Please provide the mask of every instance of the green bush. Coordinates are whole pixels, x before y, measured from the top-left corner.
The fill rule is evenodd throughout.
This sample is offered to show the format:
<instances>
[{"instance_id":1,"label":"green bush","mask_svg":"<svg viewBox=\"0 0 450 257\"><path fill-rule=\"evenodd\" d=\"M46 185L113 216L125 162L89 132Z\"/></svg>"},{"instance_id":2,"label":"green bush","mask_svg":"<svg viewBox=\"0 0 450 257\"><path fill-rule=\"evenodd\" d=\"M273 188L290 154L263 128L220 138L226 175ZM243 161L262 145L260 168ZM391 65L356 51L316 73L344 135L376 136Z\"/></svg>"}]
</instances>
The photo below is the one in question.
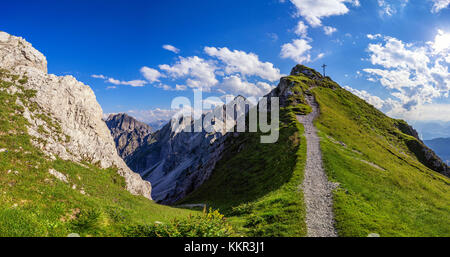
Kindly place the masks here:
<instances>
[{"instance_id":1,"label":"green bush","mask_svg":"<svg viewBox=\"0 0 450 257\"><path fill-rule=\"evenodd\" d=\"M72 224L76 231L82 232L93 231L98 230L100 227L100 212L94 209L90 210L84 210L79 213L76 218L72 222Z\"/></svg>"},{"instance_id":2,"label":"green bush","mask_svg":"<svg viewBox=\"0 0 450 257\"><path fill-rule=\"evenodd\" d=\"M138 225L129 227L125 233L127 236L142 237L225 237L230 236L234 233L230 224L225 220L224 215L220 214L217 210L213 211L210 208L209 212L204 211L203 215L197 216L190 216L184 219L175 219L171 222L167 224L161 223L157 223L150 225Z\"/></svg>"}]
</instances>

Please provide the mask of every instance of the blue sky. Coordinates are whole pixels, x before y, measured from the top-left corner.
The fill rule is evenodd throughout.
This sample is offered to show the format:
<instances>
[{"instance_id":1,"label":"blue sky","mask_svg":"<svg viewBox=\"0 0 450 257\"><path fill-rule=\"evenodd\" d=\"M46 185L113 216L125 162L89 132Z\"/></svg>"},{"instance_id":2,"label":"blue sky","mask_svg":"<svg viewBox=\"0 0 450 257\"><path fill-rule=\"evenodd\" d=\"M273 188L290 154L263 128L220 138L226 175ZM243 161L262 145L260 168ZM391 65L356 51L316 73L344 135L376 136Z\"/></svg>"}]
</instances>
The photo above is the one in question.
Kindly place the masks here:
<instances>
[{"instance_id":1,"label":"blue sky","mask_svg":"<svg viewBox=\"0 0 450 257\"><path fill-rule=\"evenodd\" d=\"M392 116L406 119L411 122L450 122L450 77L448 70L450 59L450 0L277 0L213 1L209 0L183 1L166 0L162 1L9 1L3 4L0 19L0 30L25 38L47 57L49 72L59 75L71 75L92 87L105 113L127 112L147 122L165 118L170 114L171 100L177 96L192 96L192 89L201 87L207 96L241 95L250 96L261 96L277 84L280 76L289 73L291 68L299 62L319 70L323 62L328 65L327 74L340 84Z\"/></svg>"}]
</instances>

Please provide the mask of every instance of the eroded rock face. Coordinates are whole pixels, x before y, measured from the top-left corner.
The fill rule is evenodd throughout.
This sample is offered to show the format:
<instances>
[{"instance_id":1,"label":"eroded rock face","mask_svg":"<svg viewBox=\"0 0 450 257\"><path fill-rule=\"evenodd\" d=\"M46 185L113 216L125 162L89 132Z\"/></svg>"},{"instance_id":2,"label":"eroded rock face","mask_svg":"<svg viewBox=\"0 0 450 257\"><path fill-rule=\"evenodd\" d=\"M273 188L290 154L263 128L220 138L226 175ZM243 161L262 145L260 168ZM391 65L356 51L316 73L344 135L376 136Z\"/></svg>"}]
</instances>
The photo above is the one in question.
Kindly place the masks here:
<instances>
[{"instance_id":1,"label":"eroded rock face","mask_svg":"<svg viewBox=\"0 0 450 257\"><path fill-rule=\"evenodd\" d=\"M110 130L116 144L117 151L122 158L126 161L129 156L134 153L136 149L146 144L151 143L152 137L152 128L148 125L135 119L124 113L118 114L111 114L105 122Z\"/></svg>"},{"instance_id":2,"label":"eroded rock face","mask_svg":"<svg viewBox=\"0 0 450 257\"><path fill-rule=\"evenodd\" d=\"M406 134L415 138L417 140L411 140L407 141L407 145L410 151L415 154L419 161L429 168L438 172L450 178L450 167L431 149L425 145L423 141L419 137L417 131L411 126L404 121L397 119L396 126L402 133Z\"/></svg>"},{"instance_id":3,"label":"eroded rock face","mask_svg":"<svg viewBox=\"0 0 450 257\"><path fill-rule=\"evenodd\" d=\"M47 62L45 56L32 47L30 43L19 37L12 36L4 32L0 32L0 68L5 69L14 74L21 75L28 78L22 85L25 89L31 89L36 91L36 95L29 99L37 105L32 109L25 106L24 116L29 122L28 133L36 139L32 142L45 153L53 159L55 155L65 160L70 160L75 162L88 161L92 163L97 163L103 168L116 166L120 175L125 178L128 191L136 195L143 195L151 200L151 186L149 182L143 180L138 174L131 171L117 153L113 139L108 128L102 119L102 110L96 99L95 95L91 88L78 81L73 76L58 76L51 74L47 74ZM16 88L10 90L21 90Z\"/></svg>"},{"instance_id":4,"label":"eroded rock face","mask_svg":"<svg viewBox=\"0 0 450 257\"><path fill-rule=\"evenodd\" d=\"M174 122L170 122L161 129L153 134L152 143L143 146L139 148L131 155L127 159L127 163L131 169L140 173L142 177L151 182L153 187L152 192L152 197L157 201L167 204L171 204L181 199L204 183L210 176L216 164L221 158L225 146L224 142L229 136L234 134L229 130L234 127L235 123L231 122L227 122L224 130L221 130L223 124L219 121L214 123L214 129L210 132L203 130L200 132L185 132L184 128L191 125L192 131L195 123L188 118L183 118L186 120L179 120L180 126L176 126ZM219 107L214 110L215 116L225 115L227 106L235 106L236 112L246 112L249 106L244 104L246 99L242 97L238 97L226 106ZM246 107L246 111L241 109ZM225 120L224 116L221 120Z\"/></svg>"}]
</instances>

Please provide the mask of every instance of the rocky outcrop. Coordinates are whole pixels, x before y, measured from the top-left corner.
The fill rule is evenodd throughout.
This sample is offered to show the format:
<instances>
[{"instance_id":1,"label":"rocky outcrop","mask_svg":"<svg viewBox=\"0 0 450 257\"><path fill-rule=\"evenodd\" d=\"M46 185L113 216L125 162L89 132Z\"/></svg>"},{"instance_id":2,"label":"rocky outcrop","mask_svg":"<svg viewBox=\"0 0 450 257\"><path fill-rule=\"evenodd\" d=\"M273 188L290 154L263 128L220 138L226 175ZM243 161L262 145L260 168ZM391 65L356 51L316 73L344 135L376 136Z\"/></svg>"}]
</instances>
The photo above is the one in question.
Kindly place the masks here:
<instances>
[{"instance_id":1,"label":"rocky outcrop","mask_svg":"<svg viewBox=\"0 0 450 257\"><path fill-rule=\"evenodd\" d=\"M405 141L409 150L416 156L419 161L429 168L442 174L450 178L450 167L431 149L425 145L420 138L416 130L411 126L402 120L396 120L395 126L403 133L407 135L411 136L415 139Z\"/></svg>"},{"instance_id":2,"label":"rocky outcrop","mask_svg":"<svg viewBox=\"0 0 450 257\"><path fill-rule=\"evenodd\" d=\"M116 148L120 156L126 161L128 157L134 153L136 149L146 144L151 143L152 137L152 128L148 125L142 122L138 121L132 117L124 113L118 114L111 114L105 122L110 130L116 144Z\"/></svg>"},{"instance_id":3,"label":"rocky outcrop","mask_svg":"<svg viewBox=\"0 0 450 257\"><path fill-rule=\"evenodd\" d=\"M191 131L194 131L195 122L188 117L184 117L180 119L174 119L153 135L153 142L137 149L135 153L127 158L127 163L131 169L141 174L141 176L151 182L153 187L152 192L153 199L162 203L169 204L173 203L181 199L204 183L210 176L217 162L221 158L224 148L224 142L228 136L233 135L233 133L228 133L228 129L234 127L235 124L231 121L227 122L225 131L221 128L223 124L219 121L214 122L212 133L204 130L200 132L184 132L185 126L191 126ZM215 116L225 115L227 109L236 106L236 111L240 111L244 108L248 109L248 105L243 107L246 99L242 97L238 97L226 106L216 108L213 112ZM183 124L180 126L176 126L177 123ZM223 116L221 120L226 120Z\"/></svg>"},{"instance_id":4,"label":"rocky outcrop","mask_svg":"<svg viewBox=\"0 0 450 257\"><path fill-rule=\"evenodd\" d=\"M418 132L411 126L406 122L402 120L397 120L395 125L399 130L405 134L409 135L419 140L420 140Z\"/></svg>"},{"instance_id":5,"label":"rocky outcrop","mask_svg":"<svg viewBox=\"0 0 450 257\"><path fill-rule=\"evenodd\" d=\"M0 68L8 70L11 74L17 74L27 79L21 80L21 88L13 87L11 91L19 91L23 89L34 90L36 94L28 96L30 101L34 103L33 108L24 105L24 117L29 121L28 132L33 137L33 143L51 158L58 156L63 159L78 162L86 161L97 164L103 168L114 166L118 167L118 173L125 178L127 188L131 193L144 196L151 199L151 187L149 182L142 180L140 176L129 169L117 153L113 139L106 125L102 119L102 110L96 99L95 95L91 88L78 81L73 76L56 76L52 74L47 74L47 62L45 56L32 47L30 43L19 37L12 36L4 32L0 32Z\"/></svg>"},{"instance_id":6,"label":"rocky outcrop","mask_svg":"<svg viewBox=\"0 0 450 257\"><path fill-rule=\"evenodd\" d=\"M296 65L291 71L290 75L292 75L294 76L302 74L314 80L322 80L325 78L320 73L311 68L307 67L303 65Z\"/></svg>"}]
</instances>

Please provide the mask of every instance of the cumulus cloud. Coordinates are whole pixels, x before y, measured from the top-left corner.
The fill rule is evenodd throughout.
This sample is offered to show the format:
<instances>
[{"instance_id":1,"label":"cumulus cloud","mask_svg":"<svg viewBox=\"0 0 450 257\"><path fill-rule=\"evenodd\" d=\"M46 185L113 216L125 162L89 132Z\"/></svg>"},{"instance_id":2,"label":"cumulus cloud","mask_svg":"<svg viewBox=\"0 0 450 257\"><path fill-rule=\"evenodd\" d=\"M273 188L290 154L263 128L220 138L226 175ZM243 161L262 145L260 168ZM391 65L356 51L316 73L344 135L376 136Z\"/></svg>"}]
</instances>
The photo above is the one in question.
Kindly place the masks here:
<instances>
[{"instance_id":1,"label":"cumulus cloud","mask_svg":"<svg viewBox=\"0 0 450 257\"><path fill-rule=\"evenodd\" d=\"M144 66L140 70L141 74L145 77L145 79L151 83L155 82L159 82L159 78L163 76L158 70Z\"/></svg>"},{"instance_id":2,"label":"cumulus cloud","mask_svg":"<svg viewBox=\"0 0 450 257\"><path fill-rule=\"evenodd\" d=\"M405 43L398 39L391 37L377 37L382 42L374 44L369 44L368 49L370 56L369 61L377 67L363 69L369 76L369 80L373 81L377 81L388 90L395 99L390 101L391 108L390 113L399 116L421 108L426 105L432 104L433 99L445 97L449 97L450 87L450 75L448 71L448 64L447 59L450 52L450 42L448 39L450 36L442 31L438 31L434 41L419 45Z\"/></svg>"},{"instance_id":3,"label":"cumulus cloud","mask_svg":"<svg viewBox=\"0 0 450 257\"><path fill-rule=\"evenodd\" d=\"M277 80L281 77L280 70L274 67L273 63L267 62L261 62L256 54L252 53L247 53L243 51L235 50L231 51L225 47L221 48L211 47L205 47L204 50L207 55L217 58L225 64L224 70L226 74L240 73L244 76L257 76L261 78L269 81L273 81Z\"/></svg>"},{"instance_id":4,"label":"cumulus cloud","mask_svg":"<svg viewBox=\"0 0 450 257\"><path fill-rule=\"evenodd\" d=\"M307 36L307 31L308 27L303 21L299 21L296 27L294 33L303 38L306 38Z\"/></svg>"},{"instance_id":5,"label":"cumulus cloud","mask_svg":"<svg viewBox=\"0 0 450 257\"><path fill-rule=\"evenodd\" d=\"M360 4L358 0L290 0L295 6L297 10L297 15L304 17L309 24L313 27L317 27L322 25L322 18L332 16L345 14L349 12L347 5L349 3L355 6L359 6Z\"/></svg>"},{"instance_id":6,"label":"cumulus cloud","mask_svg":"<svg viewBox=\"0 0 450 257\"><path fill-rule=\"evenodd\" d=\"M160 70L162 70L168 73L170 77L175 78L180 78L187 77L186 83L188 87L195 88L201 88L206 91L209 91L211 87L217 84L218 82L215 75L216 65L211 61L207 61L203 59L196 56L191 57L180 57L176 64L171 66L166 64L159 65Z\"/></svg>"},{"instance_id":7,"label":"cumulus cloud","mask_svg":"<svg viewBox=\"0 0 450 257\"><path fill-rule=\"evenodd\" d=\"M432 0L433 2L432 13L437 13L443 9L447 8L450 4L450 0Z\"/></svg>"},{"instance_id":8,"label":"cumulus cloud","mask_svg":"<svg viewBox=\"0 0 450 257\"><path fill-rule=\"evenodd\" d=\"M324 29L324 33L327 35L332 35L335 31L336 33L337 29L333 27L328 26L324 26L323 29Z\"/></svg>"},{"instance_id":9,"label":"cumulus cloud","mask_svg":"<svg viewBox=\"0 0 450 257\"><path fill-rule=\"evenodd\" d=\"M150 83L155 87L167 91L184 91L190 88L197 89L201 88L205 92L215 91L224 94L241 94L247 96L262 96L268 93L273 87L270 83L278 80L283 76L278 69L272 63L261 61L258 56L254 53L237 50L231 50L226 47L204 47L205 58L195 56L185 57L179 56L177 60L171 64L162 64L156 69L144 66L139 70L141 74L146 80L138 80L124 81L102 75L92 75L92 77L102 79L107 83L115 85L129 85L135 87L143 86Z\"/></svg>"},{"instance_id":10,"label":"cumulus cloud","mask_svg":"<svg viewBox=\"0 0 450 257\"><path fill-rule=\"evenodd\" d=\"M303 39L296 39L291 43L287 43L282 46L281 55L282 58L289 58L297 62L298 63L305 63L311 61L311 57L309 52L312 48L309 44L309 42Z\"/></svg>"},{"instance_id":11,"label":"cumulus cloud","mask_svg":"<svg viewBox=\"0 0 450 257\"><path fill-rule=\"evenodd\" d=\"M142 87L146 85L147 83L148 82L143 80L139 80L123 81L112 78L108 78L106 81L109 83L116 85L126 85L134 87Z\"/></svg>"},{"instance_id":12,"label":"cumulus cloud","mask_svg":"<svg viewBox=\"0 0 450 257\"><path fill-rule=\"evenodd\" d=\"M180 49L177 48L171 45L167 44L166 44L161 47L164 49L170 51L177 54L180 52Z\"/></svg>"},{"instance_id":13,"label":"cumulus cloud","mask_svg":"<svg viewBox=\"0 0 450 257\"><path fill-rule=\"evenodd\" d=\"M449 54L450 52L450 33L447 33L447 34L443 31L442 30L438 30L438 33L435 38L434 42L429 42L429 44L432 48L434 50L434 54Z\"/></svg>"},{"instance_id":14,"label":"cumulus cloud","mask_svg":"<svg viewBox=\"0 0 450 257\"><path fill-rule=\"evenodd\" d=\"M230 93L234 95L242 95L248 97L254 96L255 97L262 96L270 92L274 88L267 83L263 82L252 83L244 80L238 75L231 75L224 78L219 88L225 93Z\"/></svg>"}]
</instances>

